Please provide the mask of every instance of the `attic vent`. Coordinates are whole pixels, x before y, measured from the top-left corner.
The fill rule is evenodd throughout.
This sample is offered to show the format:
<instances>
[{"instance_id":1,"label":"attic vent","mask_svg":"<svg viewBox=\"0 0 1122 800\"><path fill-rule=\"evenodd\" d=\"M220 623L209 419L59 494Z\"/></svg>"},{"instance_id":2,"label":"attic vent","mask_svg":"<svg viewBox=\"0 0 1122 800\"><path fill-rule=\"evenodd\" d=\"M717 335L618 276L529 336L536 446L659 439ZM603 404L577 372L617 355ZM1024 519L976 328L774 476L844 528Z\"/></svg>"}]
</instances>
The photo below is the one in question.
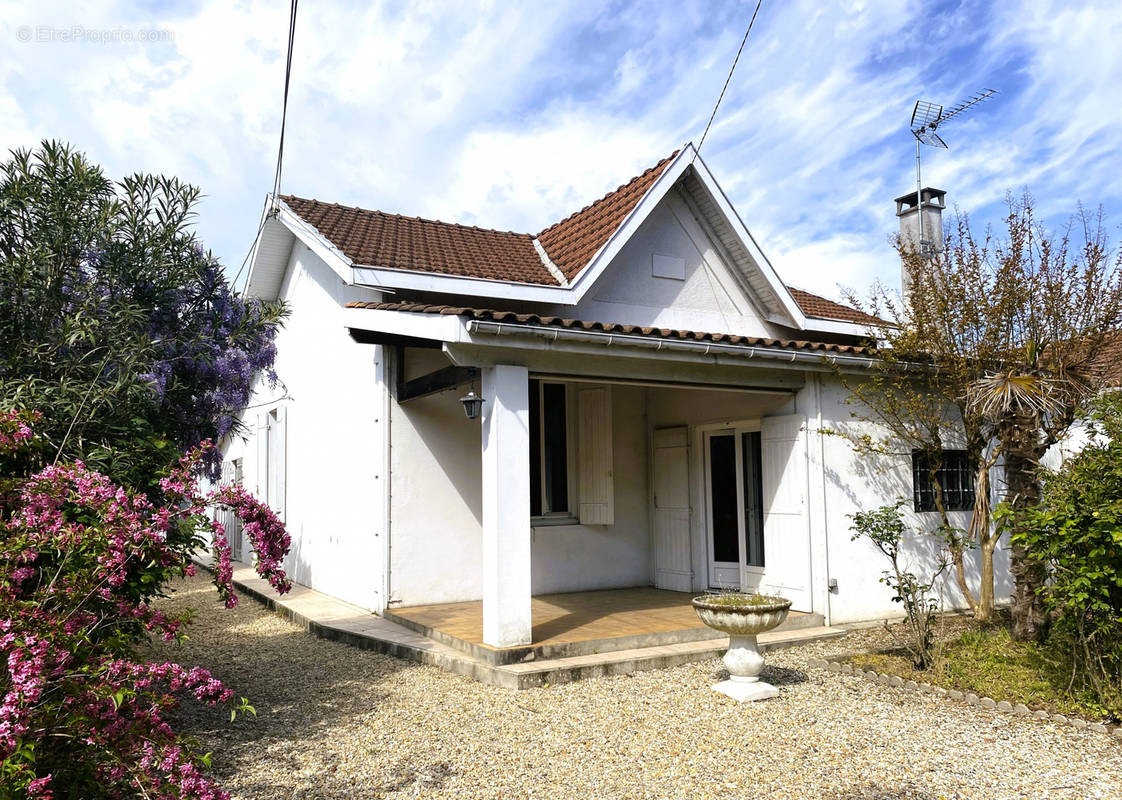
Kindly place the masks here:
<instances>
[{"instance_id":1,"label":"attic vent","mask_svg":"<svg viewBox=\"0 0 1122 800\"><path fill-rule=\"evenodd\" d=\"M652 254L652 274L654 277L680 280L685 280L685 259L680 257L663 255L658 253Z\"/></svg>"}]
</instances>

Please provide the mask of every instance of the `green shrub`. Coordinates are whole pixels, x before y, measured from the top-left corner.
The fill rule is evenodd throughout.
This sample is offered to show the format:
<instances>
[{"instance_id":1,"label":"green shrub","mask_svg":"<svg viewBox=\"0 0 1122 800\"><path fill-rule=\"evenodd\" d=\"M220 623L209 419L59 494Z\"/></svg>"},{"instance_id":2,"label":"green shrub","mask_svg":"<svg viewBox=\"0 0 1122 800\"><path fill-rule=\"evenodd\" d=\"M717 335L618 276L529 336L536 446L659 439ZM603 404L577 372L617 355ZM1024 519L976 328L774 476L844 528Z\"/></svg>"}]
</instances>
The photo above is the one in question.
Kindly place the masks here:
<instances>
[{"instance_id":1,"label":"green shrub","mask_svg":"<svg viewBox=\"0 0 1122 800\"><path fill-rule=\"evenodd\" d=\"M1090 694L1103 709L1117 715L1122 714L1122 394L1100 398L1093 411L1095 426L1090 444L1064 464L1059 471L1046 475L1041 504L1018 515L1012 541L1025 547L1031 559L1048 571L1048 583L1040 590L1053 621L1050 643L1054 651L1069 654L1070 691ZM998 509L998 518L1008 525L1012 516L1006 507Z\"/></svg>"}]
</instances>

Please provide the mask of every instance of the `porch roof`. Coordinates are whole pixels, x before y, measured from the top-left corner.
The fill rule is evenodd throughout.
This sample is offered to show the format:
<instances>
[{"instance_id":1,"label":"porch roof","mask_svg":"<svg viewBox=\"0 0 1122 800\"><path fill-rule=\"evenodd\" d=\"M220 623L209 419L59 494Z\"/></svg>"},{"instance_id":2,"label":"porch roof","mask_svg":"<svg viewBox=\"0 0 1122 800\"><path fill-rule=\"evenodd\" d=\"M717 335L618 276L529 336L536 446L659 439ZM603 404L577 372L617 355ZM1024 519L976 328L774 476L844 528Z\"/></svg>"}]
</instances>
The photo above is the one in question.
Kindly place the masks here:
<instances>
[{"instance_id":1,"label":"porch roof","mask_svg":"<svg viewBox=\"0 0 1122 800\"><path fill-rule=\"evenodd\" d=\"M862 346L804 340L777 339L644 326L573 319L477 308L404 301L387 302L352 302L347 304L347 308L461 317L459 318L529 327L550 327L666 339L672 339L781 350L828 353L872 357L873 349Z\"/></svg>"}]
</instances>

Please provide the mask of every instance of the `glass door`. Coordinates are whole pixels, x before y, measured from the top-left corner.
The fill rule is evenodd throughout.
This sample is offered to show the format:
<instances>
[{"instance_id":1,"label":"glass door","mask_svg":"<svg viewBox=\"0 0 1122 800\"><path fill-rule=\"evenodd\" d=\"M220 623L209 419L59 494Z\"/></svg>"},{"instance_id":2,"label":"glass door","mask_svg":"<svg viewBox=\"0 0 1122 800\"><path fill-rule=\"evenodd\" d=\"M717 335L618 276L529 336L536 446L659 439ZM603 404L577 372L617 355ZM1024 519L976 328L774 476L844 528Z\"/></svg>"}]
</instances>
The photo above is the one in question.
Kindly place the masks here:
<instances>
[{"instance_id":1,"label":"glass door","mask_svg":"<svg viewBox=\"0 0 1122 800\"><path fill-rule=\"evenodd\" d=\"M761 583L764 569L762 487L760 479L761 452L759 431L738 427L711 431L705 434L706 495L709 560L709 584L712 589L752 591Z\"/></svg>"}]
</instances>

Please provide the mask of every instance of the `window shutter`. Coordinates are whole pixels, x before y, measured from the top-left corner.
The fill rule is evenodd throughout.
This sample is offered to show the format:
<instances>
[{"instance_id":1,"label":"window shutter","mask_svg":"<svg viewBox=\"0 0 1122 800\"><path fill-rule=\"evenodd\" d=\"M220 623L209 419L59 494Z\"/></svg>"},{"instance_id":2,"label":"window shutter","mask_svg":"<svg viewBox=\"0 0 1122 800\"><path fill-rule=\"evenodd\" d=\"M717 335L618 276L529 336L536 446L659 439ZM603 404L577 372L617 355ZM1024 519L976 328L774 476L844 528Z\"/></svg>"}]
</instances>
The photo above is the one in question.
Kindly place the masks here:
<instances>
[{"instance_id":1,"label":"window shutter","mask_svg":"<svg viewBox=\"0 0 1122 800\"><path fill-rule=\"evenodd\" d=\"M607 385L578 389L579 435L579 520L582 525L610 525L614 523L614 505L611 392Z\"/></svg>"},{"instance_id":2,"label":"window shutter","mask_svg":"<svg viewBox=\"0 0 1122 800\"><path fill-rule=\"evenodd\" d=\"M686 427L656 429L652 434L652 456L653 508L652 513L655 556L655 588L676 591L690 591L692 583L690 525L688 431Z\"/></svg>"},{"instance_id":3,"label":"window shutter","mask_svg":"<svg viewBox=\"0 0 1122 800\"><path fill-rule=\"evenodd\" d=\"M257 415L256 446L256 474L255 495L260 501L268 502L268 412L262 412Z\"/></svg>"},{"instance_id":4,"label":"window shutter","mask_svg":"<svg viewBox=\"0 0 1122 800\"><path fill-rule=\"evenodd\" d=\"M273 484L272 489L273 510L283 522L285 518L287 446L286 437L287 428L286 417L286 408L282 405L276 409L273 436L273 448L270 457Z\"/></svg>"},{"instance_id":5,"label":"window shutter","mask_svg":"<svg viewBox=\"0 0 1122 800\"><path fill-rule=\"evenodd\" d=\"M801 415L774 416L761 419L761 473L764 505L765 575L767 590L792 600L794 610L812 611L810 586L810 535L807 512L808 466L806 448L805 417Z\"/></svg>"}]
</instances>

